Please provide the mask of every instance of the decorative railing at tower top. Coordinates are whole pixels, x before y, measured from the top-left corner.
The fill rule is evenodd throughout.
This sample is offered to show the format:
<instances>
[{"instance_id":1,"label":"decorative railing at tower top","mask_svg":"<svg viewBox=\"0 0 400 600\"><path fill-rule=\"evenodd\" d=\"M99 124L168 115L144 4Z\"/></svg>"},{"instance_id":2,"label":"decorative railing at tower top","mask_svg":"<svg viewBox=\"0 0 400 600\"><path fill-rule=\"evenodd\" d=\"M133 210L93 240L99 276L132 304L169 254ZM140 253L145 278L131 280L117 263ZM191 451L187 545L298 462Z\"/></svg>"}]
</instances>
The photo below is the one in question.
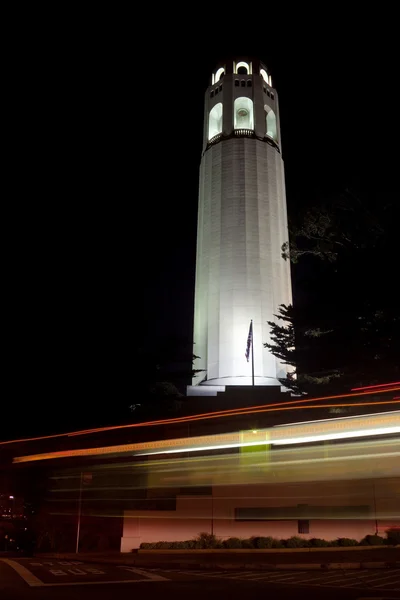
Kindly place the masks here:
<instances>
[{"instance_id":1,"label":"decorative railing at tower top","mask_svg":"<svg viewBox=\"0 0 400 600\"><path fill-rule=\"evenodd\" d=\"M275 148L279 153L281 152L278 143L269 136L266 133L264 137L257 136L253 129L245 128L238 129L234 129L230 134L226 135L220 133L212 137L207 143L207 145L203 153L207 151L210 147L216 144L221 141L230 139L236 137L244 137L256 139L264 142Z\"/></svg>"},{"instance_id":2,"label":"decorative railing at tower top","mask_svg":"<svg viewBox=\"0 0 400 600\"><path fill-rule=\"evenodd\" d=\"M211 138L208 142L208 146L209 146L217 142L221 139L222 135L222 133L219 133Z\"/></svg>"},{"instance_id":3,"label":"decorative railing at tower top","mask_svg":"<svg viewBox=\"0 0 400 600\"><path fill-rule=\"evenodd\" d=\"M247 128L241 128L239 129L234 129L234 135L237 136L251 137L255 135L255 134L254 130Z\"/></svg>"}]
</instances>

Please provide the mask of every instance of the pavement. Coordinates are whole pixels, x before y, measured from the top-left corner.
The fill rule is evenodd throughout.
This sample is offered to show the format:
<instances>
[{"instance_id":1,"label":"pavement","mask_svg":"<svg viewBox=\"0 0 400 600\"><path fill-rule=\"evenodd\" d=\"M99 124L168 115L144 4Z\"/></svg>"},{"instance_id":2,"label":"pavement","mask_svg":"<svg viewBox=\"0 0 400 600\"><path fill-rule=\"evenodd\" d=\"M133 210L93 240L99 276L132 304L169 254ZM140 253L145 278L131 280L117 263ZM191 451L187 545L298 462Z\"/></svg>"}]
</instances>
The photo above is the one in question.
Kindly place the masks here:
<instances>
[{"instance_id":1,"label":"pavement","mask_svg":"<svg viewBox=\"0 0 400 600\"><path fill-rule=\"evenodd\" d=\"M87 563L83 560L74 560L27 558L0 559L0 600L68 600L72 597L76 600L102 600L120 598L130 600L136 595L146 594L146 598L174 597L174 600L203 600L206 594L208 600L218 600L226 596L233 600L243 600L243 594L271 594L284 600L306 595L309 600L320 598L327 600L337 600L339 593L341 600L388 599L400 599L400 568L387 569L319 571L306 570L298 571L269 571L216 570L208 569L196 571L181 569L146 569L120 564Z\"/></svg>"}]
</instances>

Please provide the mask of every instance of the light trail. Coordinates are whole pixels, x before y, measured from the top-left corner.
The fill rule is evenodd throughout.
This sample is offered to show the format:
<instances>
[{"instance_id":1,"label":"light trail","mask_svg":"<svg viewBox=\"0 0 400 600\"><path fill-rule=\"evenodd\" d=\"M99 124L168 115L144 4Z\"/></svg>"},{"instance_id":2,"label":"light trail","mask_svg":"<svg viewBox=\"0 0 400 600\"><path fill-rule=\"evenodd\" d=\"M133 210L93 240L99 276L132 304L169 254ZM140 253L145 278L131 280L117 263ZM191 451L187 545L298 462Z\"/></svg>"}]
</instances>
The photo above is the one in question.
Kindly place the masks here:
<instances>
[{"instance_id":1,"label":"light trail","mask_svg":"<svg viewBox=\"0 0 400 600\"><path fill-rule=\"evenodd\" d=\"M400 381L396 382L382 384L379 384L361 387L353 388L352 387L351 391L357 391L374 389L381 388L391 388L394 386L398 386L400 385ZM388 389L387 391L392 391Z\"/></svg>"},{"instance_id":2,"label":"light trail","mask_svg":"<svg viewBox=\"0 0 400 600\"><path fill-rule=\"evenodd\" d=\"M370 433L371 427L366 435L379 435L387 433L400 433L400 416L393 412L380 415L359 416L331 419L307 425L292 424L255 432L260 436L269 432L269 440L257 438L255 442L241 443L236 437L238 433L228 434L218 434L193 438L192 440L210 440L230 441L226 446L220 444L216 446L212 443L207 447L202 446L199 450L209 450L247 446L255 446L265 444L275 443L274 432L278 432L282 443L285 428L290 432L301 431L309 433L311 427L315 431L329 427L345 429L353 426L350 432L354 431L354 425L359 424L363 419L364 423L378 422L383 425L389 414L389 424L388 431L380 432L380 428L373 427L374 433ZM183 443L187 444L191 438L181 438L180 440L172 439L160 441L81 449L53 452L15 457L12 462L19 463L62 458L103 455L110 454L119 454L131 452L139 452L148 454L197 451L189 448L183 448ZM298 407L272 408L252 412L273 412L278 410L309 409L316 406L296 406ZM179 449L164 450L169 446L177 446L178 442L181 443ZM383 403L384 404L400 404L397 400ZM399 423L393 427L391 421L393 417ZM318 407L328 408L337 405L318 405ZM156 452L157 447L163 451ZM374 404L382 404L382 403L370 403Z\"/></svg>"},{"instance_id":3,"label":"light trail","mask_svg":"<svg viewBox=\"0 0 400 600\"><path fill-rule=\"evenodd\" d=\"M295 408L322 408L322 405L314 406L298 406L311 402L318 402L326 400L333 400L345 398L357 398L377 394L376 390L361 393L345 394L321 397L317 398L308 398L253 406L198 414L189 416L145 422L122 425L111 426L50 435L30 438L23 438L12 440L0 441L0 445L7 445L15 443L30 442L64 437L68 437L132 428L174 424L193 422L206 419L227 417L245 414L255 414L261 412L267 412L259 409L268 409L274 407L284 407L280 409L284 411L287 406ZM357 406L369 406L375 404L392 404L393 400L370 403L357 403ZM387 390L378 390L381 393L400 391L400 385L399 387ZM341 403L328 406L333 407L339 407L354 406L354 404L345 404Z\"/></svg>"}]
</instances>

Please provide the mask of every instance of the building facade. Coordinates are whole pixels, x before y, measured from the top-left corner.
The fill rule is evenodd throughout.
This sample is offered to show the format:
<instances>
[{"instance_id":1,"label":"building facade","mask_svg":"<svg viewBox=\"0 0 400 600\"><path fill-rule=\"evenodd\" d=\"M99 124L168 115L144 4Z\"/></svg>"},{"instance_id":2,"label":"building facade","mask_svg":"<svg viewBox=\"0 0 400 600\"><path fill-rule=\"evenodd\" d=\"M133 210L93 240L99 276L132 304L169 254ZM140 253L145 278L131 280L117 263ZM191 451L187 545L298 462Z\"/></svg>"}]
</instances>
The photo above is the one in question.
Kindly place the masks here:
<instances>
[{"instance_id":1,"label":"building facade","mask_svg":"<svg viewBox=\"0 0 400 600\"><path fill-rule=\"evenodd\" d=\"M203 370L193 380L193 386L251 385L252 381L252 366L245 356L250 321L253 320L254 362L255 385L277 385L277 378L286 376L287 366L280 363L262 344L270 340L270 329L267 321L272 321L280 304L291 304L290 265L281 256L281 247L288 239L284 171L280 134L278 97L265 65L258 60L228 61L220 65L213 74L205 98L203 149L200 169L194 323L194 353L197 357L194 368Z\"/></svg>"},{"instance_id":2,"label":"building facade","mask_svg":"<svg viewBox=\"0 0 400 600\"><path fill-rule=\"evenodd\" d=\"M255 536L270 536L282 540L296 535L304 539L321 538L329 541L343 536L359 541L367 535L378 534L384 536L388 528L400 527L400 481L399 476L377 479L282 483L271 486L214 486L210 495L199 496L181 495L176 498L176 511L152 511L147 514L142 511L125 511L121 552L130 552L144 542L179 541L194 539L201 532L213 533L221 542L229 537L248 538Z\"/></svg>"}]
</instances>

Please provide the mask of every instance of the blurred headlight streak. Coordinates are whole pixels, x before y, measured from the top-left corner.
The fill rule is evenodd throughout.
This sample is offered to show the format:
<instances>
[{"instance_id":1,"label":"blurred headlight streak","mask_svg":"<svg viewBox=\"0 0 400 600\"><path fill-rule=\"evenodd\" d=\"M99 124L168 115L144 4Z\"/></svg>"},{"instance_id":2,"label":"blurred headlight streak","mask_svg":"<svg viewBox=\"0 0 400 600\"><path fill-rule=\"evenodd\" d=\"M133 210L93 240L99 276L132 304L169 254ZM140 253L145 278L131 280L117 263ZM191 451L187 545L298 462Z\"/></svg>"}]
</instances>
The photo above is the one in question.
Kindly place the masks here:
<instances>
[{"instance_id":1,"label":"blurred headlight streak","mask_svg":"<svg viewBox=\"0 0 400 600\"><path fill-rule=\"evenodd\" d=\"M400 411L389 412L352 417L337 418L318 421L284 425L262 430L256 432L248 431L249 442L242 432L237 432L204 436L181 438L114 446L91 448L15 457L12 462L17 463L59 458L130 453L138 455L174 454L184 452L195 452L275 445L289 445L309 443L316 443L322 441L337 440L400 434Z\"/></svg>"},{"instance_id":2,"label":"blurred headlight streak","mask_svg":"<svg viewBox=\"0 0 400 600\"><path fill-rule=\"evenodd\" d=\"M251 453L244 464L239 453L202 457L168 458L164 460L149 460L138 463L107 465L97 465L97 471L104 469L109 474L111 468L116 469L115 479L107 479L108 485L94 485L87 489L94 501L121 499L121 490L157 489L168 488L177 489L197 487L240 486L304 482L358 480L392 478L400 476L400 438L392 439L349 442L296 447L296 452L291 448L280 448ZM71 492L77 493L79 488L79 477L75 474L75 485L71 485L70 480L66 480L64 485L60 482L59 487L49 490L54 500L69 502ZM120 476L121 468L130 469L129 477L122 486ZM238 489L238 496L246 497L246 488ZM351 487L346 489L346 493L351 495ZM400 495L399 500L397 514L400 509ZM324 487L319 492L324 494Z\"/></svg>"}]
</instances>

